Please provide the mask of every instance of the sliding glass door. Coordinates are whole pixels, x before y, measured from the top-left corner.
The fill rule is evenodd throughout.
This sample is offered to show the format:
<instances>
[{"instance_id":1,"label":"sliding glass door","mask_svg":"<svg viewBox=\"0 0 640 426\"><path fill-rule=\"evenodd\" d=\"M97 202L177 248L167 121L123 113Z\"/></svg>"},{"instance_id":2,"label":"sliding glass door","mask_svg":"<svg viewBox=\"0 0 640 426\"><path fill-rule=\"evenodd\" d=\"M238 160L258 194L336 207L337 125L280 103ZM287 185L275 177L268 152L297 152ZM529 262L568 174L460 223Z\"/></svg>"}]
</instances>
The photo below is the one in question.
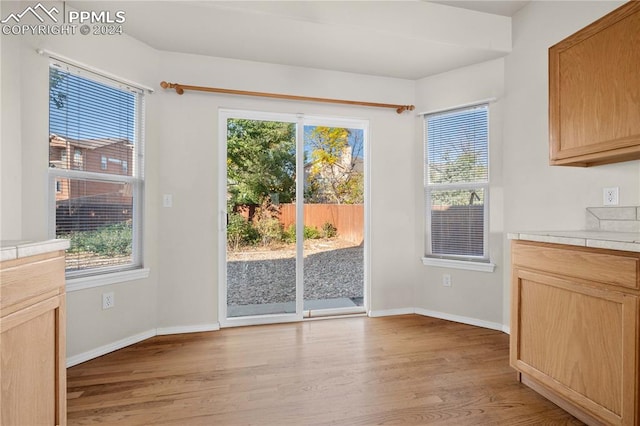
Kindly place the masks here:
<instances>
[{"instance_id":1,"label":"sliding glass door","mask_svg":"<svg viewBox=\"0 0 640 426\"><path fill-rule=\"evenodd\" d=\"M364 274L365 216L364 202L365 194L365 127L358 123L324 119L307 119L304 126L304 199L303 218L305 238L303 248L304 315L311 317L364 312Z\"/></svg>"},{"instance_id":2,"label":"sliding glass door","mask_svg":"<svg viewBox=\"0 0 640 426\"><path fill-rule=\"evenodd\" d=\"M222 326L242 325L300 320L305 316L364 312L365 182L364 149L366 137L366 123L332 121L280 114L269 114L238 111L222 111L220 122L220 180L222 184L219 200L219 230L223 237L220 246L220 321Z\"/></svg>"}]
</instances>

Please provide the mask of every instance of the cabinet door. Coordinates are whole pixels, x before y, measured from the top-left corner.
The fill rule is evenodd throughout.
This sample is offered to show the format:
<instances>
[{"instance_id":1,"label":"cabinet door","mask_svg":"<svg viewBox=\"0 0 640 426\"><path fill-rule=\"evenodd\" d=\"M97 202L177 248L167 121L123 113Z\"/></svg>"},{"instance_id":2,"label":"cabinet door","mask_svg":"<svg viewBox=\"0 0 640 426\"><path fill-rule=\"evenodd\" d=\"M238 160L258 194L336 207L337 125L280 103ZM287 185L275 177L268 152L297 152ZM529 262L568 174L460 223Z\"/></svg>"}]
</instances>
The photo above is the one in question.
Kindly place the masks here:
<instances>
[{"instance_id":1,"label":"cabinet door","mask_svg":"<svg viewBox=\"0 0 640 426\"><path fill-rule=\"evenodd\" d=\"M588 165L639 159L640 155L640 76L638 72L640 56L640 2L631 1L549 49L549 98L550 162L555 165Z\"/></svg>"},{"instance_id":2,"label":"cabinet door","mask_svg":"<svg viewBox=\"0 0 640 426\"><path fill-rule=\"evenodd\" d=\"M0 382L2 406L0 424L5 425L66 425L66 402L61 401L65 396L66 377L61 374L65 374L64 359L60 359L60 346L64 337L60 332L61 310L64 303L63 296L56 296L4 317L0 321L0 366L2 373Z\"/></svg>"},{"instance_id":3,"label":"cabinet door","mask_svg":"<svg viewBox=\"0 0 640 426\"><path fill-rule=\"evenodd\" d=\"M553 276L515 268L513 274L513 304L511 336L511 364L515 368L607 424L622 425L633 425L637 401L635 384L638 377L638 367L636 362L638 351L638 297L618 292L601 290L590 286L588 282L578 282Z\"/></svg>"}]
</instances>

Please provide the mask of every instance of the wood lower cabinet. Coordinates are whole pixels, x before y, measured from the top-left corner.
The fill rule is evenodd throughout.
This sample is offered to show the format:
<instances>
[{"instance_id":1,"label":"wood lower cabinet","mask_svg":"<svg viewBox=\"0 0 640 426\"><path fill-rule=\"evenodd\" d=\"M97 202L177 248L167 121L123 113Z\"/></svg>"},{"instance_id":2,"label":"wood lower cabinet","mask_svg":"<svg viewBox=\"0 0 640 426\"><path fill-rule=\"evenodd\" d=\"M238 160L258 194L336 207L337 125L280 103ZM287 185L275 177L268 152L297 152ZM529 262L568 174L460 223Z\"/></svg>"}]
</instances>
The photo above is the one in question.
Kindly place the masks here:
<instances>
[{"instance_id":1,"label":"wood lower cabinet","mask_svg":"<svg viewBox=\"0 0 640 426\"><path fill-rule=\"evenodd\" d=\"M588 424L623 425L639 425L640 329L639 279L640 253L624 252L521 241L512 241L512 310L510 363L519 373L522 381Z\"/></svg>"},{"instance_id":2,"label":"wood lower cabinet","mask_svg":"<svg viewBox=\"0 0 640 426\"><path fill-rule=\"evenodd\" d=\"M4 426L41 425L66 425L65 310L65 268L64 251L57 251L3 262L0 265L0 398L1 403L0 424Z\"/></svg>"}]
</instances>

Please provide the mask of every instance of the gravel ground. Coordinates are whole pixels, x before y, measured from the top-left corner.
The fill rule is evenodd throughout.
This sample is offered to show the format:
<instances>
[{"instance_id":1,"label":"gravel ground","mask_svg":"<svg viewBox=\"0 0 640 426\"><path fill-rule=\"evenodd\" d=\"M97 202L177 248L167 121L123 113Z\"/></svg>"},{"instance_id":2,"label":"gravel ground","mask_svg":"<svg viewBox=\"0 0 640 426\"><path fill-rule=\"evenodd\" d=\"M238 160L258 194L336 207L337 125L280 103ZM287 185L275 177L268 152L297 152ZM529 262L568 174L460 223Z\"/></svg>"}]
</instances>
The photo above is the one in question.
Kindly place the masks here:
<instances>
[{"instance_id":1,"label":"gravel ground","mask_svg":"<svg viewBox=\"0 0 640 426\"><path fill-rule=\"evenodd\" d=\"M227 297L229 305L262 304L295 301L295 247L284 246L277 249L260 251L256 250L229 253L227 267ZM305 241L304 272L304 300L342 298L363 298L363 247L342 240L341 239Z\"/></svg>"}]
</instances>

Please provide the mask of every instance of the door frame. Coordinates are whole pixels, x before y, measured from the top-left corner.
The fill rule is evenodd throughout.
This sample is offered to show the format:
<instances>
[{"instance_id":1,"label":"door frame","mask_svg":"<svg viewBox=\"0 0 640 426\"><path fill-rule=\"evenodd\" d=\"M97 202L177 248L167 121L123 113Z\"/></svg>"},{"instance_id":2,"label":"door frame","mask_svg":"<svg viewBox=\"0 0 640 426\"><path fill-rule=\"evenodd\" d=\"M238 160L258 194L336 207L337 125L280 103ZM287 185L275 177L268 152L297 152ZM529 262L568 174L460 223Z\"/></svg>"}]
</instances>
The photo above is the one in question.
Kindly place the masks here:
<instances>
[{"instance_id":1,"label":"door frame","mask_svg":"<svg viewBox=\"0 0 640 426\"><path fill-rule=\"evenodd\" d=\"M226 163L227 153L227 120L235 118L253 120L286 122L296 124L296 176L304 176L304 126L309 125L363 129L364 179L364 265L363 312L369 312L370 277L369 246L370 198L369 121L365 119L285 113L267 112L221 108L218 112L218 186L217 218L218 240L218 321L221 327L229 327L302 321L305 319L303 291L303 246L304 224L302 220L296 220L296 313L269 314L227 318L227 237L226 233L227 211L227 167ZM304 200L304 179L296 179L296 218L303 218Z\"/></svg>"}]
</instances>

